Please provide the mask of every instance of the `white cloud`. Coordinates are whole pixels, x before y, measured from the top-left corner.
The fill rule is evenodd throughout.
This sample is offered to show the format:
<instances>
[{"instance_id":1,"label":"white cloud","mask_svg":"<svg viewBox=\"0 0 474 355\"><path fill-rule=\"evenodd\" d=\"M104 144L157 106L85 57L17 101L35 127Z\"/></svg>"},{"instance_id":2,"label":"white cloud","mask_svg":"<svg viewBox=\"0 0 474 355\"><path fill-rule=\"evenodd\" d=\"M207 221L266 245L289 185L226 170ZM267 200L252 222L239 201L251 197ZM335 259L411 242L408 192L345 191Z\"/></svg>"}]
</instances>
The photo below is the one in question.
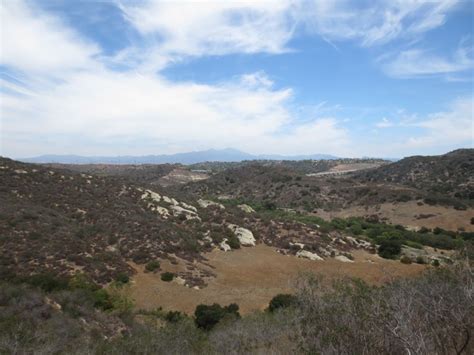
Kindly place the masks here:
<instances>
[{"instance_id":1,"label":"white cloud","mask_svg":"<svg viewBox=\"0 0 474 355\"><path fill-rule=\"evenodd\" d=\"M147 1L137 4L129 4L120 6L126 18L133 24L144 37L157 48L161 56L175 57L182 55L192 56L213 55L220 55L232 53L280 53L287 50L286 45L293 35L295 24L293 0L261 1L242 0L237 2L232 1Z\"/></svg>"},{"instance_id":2,"label":"white cloud","mask_svg":"<svg viewBox=\"0 0 474 355\"><path fill-rule=\"evenodd\" d=\"M350 131L341 125L348 122L332 117L337 107L322 103L311 110L295 106L292 88L278 88L262 70L210 85L190 82L172 82L155 72L174 62L190 56L219 55L235 53L280 53L290 50L289 43L298 29L308 28L329 40L355 40L366 46L381 44L409 34L418 34L442 24L454 1L428 2L380 2L372 9L354 8L354 2L258 1L245 1L235 2L143 2L122 6L123 11L142 36L142 42L132 45L112 58L104 57L99 46L86 41L57 18L26 5L21 1L2 2L1 12L2 26L1 62L22 80L2 79L1 122L2 154L19 157L44 153L127 154L170 153L197 149L233 147L256 153L298 154L324 152L348 156L369 152L355 149ZM466 121L459 121L460 116L450 112L431 117L417 127L429 133L413 139L428 141L442 127L447 128L449 119L457 119L466 129ZM129 70L118 72L106 67L111 63L127 66ZM452 133L452 142L460 138Z\"/></svg>"},{"instance_id":3,"label":"white cloud","mask_svg":"<svg viewBox=\"0 0 474 355\"><path fill-rule=\"evenodd\" d=\"M2 1L0 5L1 32L0 59L1 65L32 73L45 73L51 76L56 76L65 70L81 69L94 65L93 56L99 53L98 46L85 41L76 33L56 18L31 7L20 1Z\"/></svg>"},{"instance_id":4,"label":"white cloud","mask_svg":"<svg viewBox=\"0 0 474 355\"><path fill-rule=\"evenodd\" d=\"M160 152L173 150L186 151L205 146L218 148L233 147L258 152L277 152L298 153L334 149L341 151L347 141L345 132L334 119L315 118L310 122L300 123L289 108L293 97L292 90L288 89L275 90L269 85L270 81L262 72L246 75L235 80L214 85L187 83L172 83L161 77L144 76L136 73L115 73L104 70L98 70L93 72L80 72L70 76L67 81L46 90L37 87L34 94L18 96L6 95L2 104L4 116L3 125L4 140L22 137L32 131L31 142L42 137L82 137L85 141L100 142L108 141L127 142L129 137L146 142L169 142L173 144ZM50 145L42 149L49 152L80 151L88 147L76 146L77 142L71 141L54 147ZM35 152L23 151L27 156ZM139 154L151 153L143 150ZM6 146L7 153L12 154Z\"/></svg>"},{"instance_id":5,"label":"white cloud","mask_svg":"<svg viewBox=\"0 0 474 355\"><path fill-rule=\"evenodd\" d=\"M378 128L387 128L392 127L394 126L393 122L392 122L386 118L382 118L382 120L376 123L375 126Z\"/></svg>"},{"instance_id":6,"label":"white cloud","mask_svg":"<svg viewBox=\"0 0 474 355\"><path fill-rule=\"evenodd\" d=\"M410 137L406 142L408 148L428 148L440 146L460 146L464 145L470 147L474 147L474 98L464 98L456 100L451 106L449 111L435 113L430 115L424 119L417 122L411 123L411 126L422 128L424 132L420 135L415 137Z\"/></svg>"},{"instance_id":7,"label":"white cloud","mask_svg":"<svg viewBox=\"0 0 474 355\"><path fill-rule=\"evenodd\" d=\"M395 77L406 78L446 74L468 71L474 68L474 59L472 56L471 49L464 47L460 47L451 58L448 58L435 55L426 51L415 49L400 52L394 57L386 57L381 60L384 71L389 75Z\"/></svg>"}]
</instances>

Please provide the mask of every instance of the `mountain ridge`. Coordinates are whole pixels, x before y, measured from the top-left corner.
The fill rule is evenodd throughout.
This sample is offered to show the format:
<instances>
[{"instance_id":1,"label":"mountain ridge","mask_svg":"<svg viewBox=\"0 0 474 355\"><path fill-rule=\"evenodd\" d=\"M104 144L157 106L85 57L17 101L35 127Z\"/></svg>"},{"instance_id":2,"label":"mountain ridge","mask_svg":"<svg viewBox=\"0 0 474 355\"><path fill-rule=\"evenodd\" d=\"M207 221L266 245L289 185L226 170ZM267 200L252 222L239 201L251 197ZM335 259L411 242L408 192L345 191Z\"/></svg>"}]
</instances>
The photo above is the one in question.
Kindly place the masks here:
<instances>
[{"instance_id":1,"label":"mountain ridge","mask_svg":"<svg viewBox=\"0 0 474 355\"><path fill-rule=\"evenodd\" d=\"M230 147L225 149L211 149L199 151L171 154L132 156L92 156L70 155L44 155L26 158L20 158L17 160L28 163L51 163L74 164L155 164L178 163L187 165L205 162L238 162L248 160L328 160L337 159L338 157L332 155L326 154L296 155L285 155L269 154L253 155Z\"/></svg>"}]
</instances>

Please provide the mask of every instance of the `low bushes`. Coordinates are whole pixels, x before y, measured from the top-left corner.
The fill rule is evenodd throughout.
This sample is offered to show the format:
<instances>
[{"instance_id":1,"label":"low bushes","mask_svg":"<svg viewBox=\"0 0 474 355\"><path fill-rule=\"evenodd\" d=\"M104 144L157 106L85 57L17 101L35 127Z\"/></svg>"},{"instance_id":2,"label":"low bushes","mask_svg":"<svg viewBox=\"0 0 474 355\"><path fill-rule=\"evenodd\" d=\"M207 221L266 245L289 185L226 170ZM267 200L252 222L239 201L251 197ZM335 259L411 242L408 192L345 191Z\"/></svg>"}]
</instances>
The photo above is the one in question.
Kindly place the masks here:
<instances>
[{"instance_id":1,"label":"low bushes","mask_svg":"<svg viewBox=\"0 0 474 355\"><path fill-rule=\"evenodd\" d=\"M161 280L166 282L170 282L174 279L175 275L174 273L169 272L165 272L161 274Z\"/></svg>"},{"instance_id":2,"label":"low bushes","mask_svg":"<svg viewBox=\"0 0 474 355\"><path fill-rule=\"evenodd\" d=\"M274 312L278 309L286 308L292 306L296 304L297 300L296 296L289 294L279 294L272 298L272 299L269 304L268 309L270 312Z\"/></svg>"},{"instance_id":3,"label":"low bushes","mask_svg":"<svg viewBox=\"0 0 474 355\"><path fill-rule=\"evenodd\" d=\"M156 260L155 260L148 262L145 266L145 270L149 272L154 272L160 268L160 262Z\"/></svg>"},{"instance_id":4,"label":"low bushes","mask_svg":"<svg viewBox=\"0 0 474 355\"><path fill-rule=\"evenodd\" d=\"M195 319L195 323L197 327L209 331L226 316L236 317L238 318L240 317L239 310L239 306L236 304L231 304L227 306L223 307L216 303L210 305L204 305L202 304L197 306L194 313Z\"/></svg>"}]
</instances>

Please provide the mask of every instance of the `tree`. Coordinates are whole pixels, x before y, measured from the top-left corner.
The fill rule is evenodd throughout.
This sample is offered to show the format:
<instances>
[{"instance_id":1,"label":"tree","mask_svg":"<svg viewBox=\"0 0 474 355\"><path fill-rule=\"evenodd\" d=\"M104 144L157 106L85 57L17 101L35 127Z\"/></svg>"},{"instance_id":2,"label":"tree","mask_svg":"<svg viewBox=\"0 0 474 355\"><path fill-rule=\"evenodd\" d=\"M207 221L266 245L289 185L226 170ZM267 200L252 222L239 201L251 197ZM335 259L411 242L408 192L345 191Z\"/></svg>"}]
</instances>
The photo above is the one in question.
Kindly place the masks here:
<instances>
[{"instance_id":1,"label":"tree","mask_svg":"<svg viewBox=\"0 0 474 355\"><path fill-rule=\"evenodd\" d=\"M400 254L401 250L401 246L402 244L400 240L396 239L386 239L382 240L378 249L378 253L381 257L389 259L392 259L396 257Z\"/></svg>"}]
</instances>

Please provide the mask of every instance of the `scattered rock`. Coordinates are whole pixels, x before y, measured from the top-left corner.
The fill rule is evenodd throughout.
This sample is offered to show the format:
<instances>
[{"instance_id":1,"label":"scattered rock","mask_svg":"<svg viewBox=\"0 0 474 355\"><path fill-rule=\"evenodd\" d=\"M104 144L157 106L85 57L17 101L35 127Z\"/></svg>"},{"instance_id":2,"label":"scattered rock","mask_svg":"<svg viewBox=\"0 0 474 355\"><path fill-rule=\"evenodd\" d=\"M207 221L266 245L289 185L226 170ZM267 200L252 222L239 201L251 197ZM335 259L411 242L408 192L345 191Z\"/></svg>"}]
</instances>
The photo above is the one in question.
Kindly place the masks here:
<instances>
[{"instance_id":1,"label":"scattered rock","mask_svg":"<svg viewBox=\"0 0 474 355\"><path fill-rule=\"evenodd\" d=\"M243 211L247 213L253 213L256 211L250 206L245 204L241 204L241 205L236 206Z\"/></svg>"},{"instance_id":2,"label":"scattered rock","mask_svg":"<svg viewBox=\"0 0 474 355\"><path fill-rule=\"evenodd\" d=\"M289 241L290 246L295 246L301 248L299 249L304 249L305 245L302 243L294 242L296 243L290 242Z\"/></svg>"},{"instance_id":3,"label":"scattered rock","mask_svg":"<svg viewBox=\"0 0 474 355\"><path fill-rule=\"evenodd\" d=\"M187 204L183 202L181 202L181 205L185 208L189 210L191 210L197 213L197 208L191 205Z\"/></svg>"},{"instance_id":4,"label":"scattered rock","mask_svg":"<svg viewBox=\"0 0 474 355\"><path fill-rule=\"evenodd\" d=\"M179 215L183 215L185 216L187 220L194 219L201 221L201 219L197 214L197 213L191 210L188 210L177 205L173 205L170 207L173 213L173 215L177 216Z\"/></svg>"},{"instance_id":5,"label":"scattered rock","mask_svg":"<svg viewBox=\"0 0 474 355\"><path fill-rule=\"evenodd\" d=\"M155 202L160 202L161 200L161 195L151 190L144 190L146 191L142 194L141 199L150 199L154 201Z\"/></svg>"},{"instance_id":6,"label":"scattered rock","mask_svg":"<svg viewBox=\"0 0 474 355\"><path fill-rule=\"evenodd\" d=\"M315 261L321 261L325 260L315 253L310 252L305 250L301 250L296 253L296 256L302 258L306 258Z\"/></svg>"},{"instance_id":7,"label":"scattered rock","mask_svg":"<svg viewBox=\"0 0 474 355\"><path fill-rule=\"evenodd\" d=\"M178 206L179 204L179 203L176 199L168 197L169 196L162 196L164 202L165 202L169 204L173 204L171 205Z\"/></svg>"},{"instance_id":8,"label":"scattered rock","mask_svg":"<svg viewBox=\"0 0 474 355\"><path fill-rule=\"evenodd\" d=\"M231 250L231 248L227 243L227 239L225 239L219 244L219 248L224 251L226 252Z\"/></svg>"},{"instance_id":9,"label":"scattered rock","mask_svg":"<svg viewBox=\"0 0 474 355\"><path fill-rule=\"evenodd\" d=\"M184 286L186 282L187 281L180 276L178 276L173 279L173 282L177 283L179 285Z\"/></svg>"},{"instance_id":10,"label":"scattered rock","mask_svg":"<svg viewBox=\"0 0 474 355\"><path fill-rule=\"evenodd\" d=\"M221 209L225 209L224 205L215 202L213 201L200 199L196 202L198 203L200 207L205 208L210 207L208 206L217 207Z\"/></svg>"}]
</instances>

